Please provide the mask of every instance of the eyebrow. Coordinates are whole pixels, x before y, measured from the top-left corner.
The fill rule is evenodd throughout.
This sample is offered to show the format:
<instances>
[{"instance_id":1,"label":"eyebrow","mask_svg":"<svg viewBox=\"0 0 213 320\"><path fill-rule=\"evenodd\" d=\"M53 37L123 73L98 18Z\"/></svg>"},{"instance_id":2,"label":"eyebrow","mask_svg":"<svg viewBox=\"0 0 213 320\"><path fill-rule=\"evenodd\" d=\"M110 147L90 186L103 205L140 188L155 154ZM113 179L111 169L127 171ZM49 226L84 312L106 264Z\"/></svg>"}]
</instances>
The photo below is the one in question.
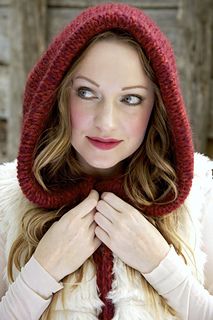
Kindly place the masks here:
<instances>
[{"instance_id":1,"label":"eyebrow","mask_svg":"<svg viewBox=\"0 0 213 320\"><path fill-rule=\"evenodd\" d=\"M74 79L83 79L89 82L98 87L99 87L101 86L94 81L85 76L78 76ZM123 87L122 90L126 90L136 88L140 88L148 90L148 88L144 86L140 85L137 85L133 86Z\"/></svg>"},{"instance_id":2,"label":"eyebrow","mask_svg":"<svg viewBox=\"0 0 213 320\"><path fill-rule=\"evenodd\" d=\"M95 86L100 87L100 85L99 85L94 81L84 76L78 76L74 79L83 79L88 81L95 85Z\"/></svg>"}]
</instances>

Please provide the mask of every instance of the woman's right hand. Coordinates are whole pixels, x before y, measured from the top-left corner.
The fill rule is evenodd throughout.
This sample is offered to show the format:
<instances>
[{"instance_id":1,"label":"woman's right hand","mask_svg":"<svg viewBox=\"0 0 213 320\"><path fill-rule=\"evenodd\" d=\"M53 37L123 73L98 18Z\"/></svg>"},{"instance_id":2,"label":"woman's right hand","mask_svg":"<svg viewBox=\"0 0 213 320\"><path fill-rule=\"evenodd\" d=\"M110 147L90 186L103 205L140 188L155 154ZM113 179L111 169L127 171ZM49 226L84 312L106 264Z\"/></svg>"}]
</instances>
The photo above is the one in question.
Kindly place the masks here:
<instances>
[{"instance_id":1,"label":"woman's right hand","mask_svg":"<svg viewBox=\"0 0 213 320\"><path fill-rule=\"evenodd\" d=\"M33 255L35 259L39 262L44 269L58 281L62 279L67 275L77 270L96 250L100 246L101 242L96 236L95 233L96 224L94 220L94 215L96 211L96 206L99 199L99 193L93 189L85 200L62 216L59 221L55 222L44 235L40 241Z\"/></svg>"}]
</instances>

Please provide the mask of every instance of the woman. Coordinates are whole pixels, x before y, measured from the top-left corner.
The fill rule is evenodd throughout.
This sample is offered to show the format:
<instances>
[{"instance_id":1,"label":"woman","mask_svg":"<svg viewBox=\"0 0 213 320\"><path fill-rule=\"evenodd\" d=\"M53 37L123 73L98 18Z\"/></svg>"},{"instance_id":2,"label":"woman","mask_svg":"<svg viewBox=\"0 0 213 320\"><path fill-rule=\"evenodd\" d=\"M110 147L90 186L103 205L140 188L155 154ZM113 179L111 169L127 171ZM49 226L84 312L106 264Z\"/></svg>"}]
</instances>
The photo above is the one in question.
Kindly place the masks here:
<instances>
[{"instance_id":1,"label":"woman","mask_svg":"<svg viewBox=\"0 0 213 320\"><path fill-rule=\"evenodd\" d=\"M168 41L152 21L136 8L121 4L105 4L87 9L80 15L57 36L31 72L27 81L24 99L22 134L17 163L17 179L15 162L1 167L1 230L1 252L3 250L0 311L1 319L142 319L211 319L213 315L212 298L203 287L205 258L201 245L202 236L200 222L208 219L212 197L211 162L201 154L194 157L190 130L178 83L173 53Z\"/></svg>"}]
</instances>

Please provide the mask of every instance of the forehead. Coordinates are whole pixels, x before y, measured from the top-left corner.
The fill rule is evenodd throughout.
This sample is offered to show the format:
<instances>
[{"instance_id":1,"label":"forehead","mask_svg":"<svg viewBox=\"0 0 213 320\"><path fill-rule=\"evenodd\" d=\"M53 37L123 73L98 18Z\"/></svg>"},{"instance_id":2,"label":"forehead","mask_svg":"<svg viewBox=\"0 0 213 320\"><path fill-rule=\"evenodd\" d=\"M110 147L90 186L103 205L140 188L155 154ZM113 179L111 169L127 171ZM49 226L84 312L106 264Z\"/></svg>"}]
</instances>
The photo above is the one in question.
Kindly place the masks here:
<instances>
[{"instance_id":1,"label":"forehead","mask_svg":"<svg viewBox=\"0 0 213 320\"><path fill-rule=\"evenodd\" d=\"M138 51L132 46L128 43L124 42L120 40L110 39L106 39L98 41L89 48L75 70L75 74L80 73L84 75L84 76L93 77L97 80L97 79L108 78L108 80L120 81L120 80L132 82L139 81L149 81L145 73Z\"/></svg>"}]
</instances>

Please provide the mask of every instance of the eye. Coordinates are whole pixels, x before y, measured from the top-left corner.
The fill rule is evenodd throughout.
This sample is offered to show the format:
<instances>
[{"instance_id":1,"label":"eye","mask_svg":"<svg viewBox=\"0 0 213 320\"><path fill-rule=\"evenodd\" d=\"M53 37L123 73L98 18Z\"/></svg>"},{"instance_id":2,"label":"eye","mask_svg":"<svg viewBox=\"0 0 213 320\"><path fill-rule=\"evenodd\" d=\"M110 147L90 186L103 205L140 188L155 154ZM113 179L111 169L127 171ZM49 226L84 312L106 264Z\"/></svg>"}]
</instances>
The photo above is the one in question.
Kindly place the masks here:
<instances>
[{"instance_id":1,"label":"eye","mask_svg":"<svg viewBox=\"0 0 213 320\"><path fill-rule=\"evenodd\" d=\"M77 95L81 98L91 100L89 99L97 98L94 94L92 90L86 87L81 87L77 89Z\"/></svg>"},{"instance_id":2,"label":"eye","mask_svg":"<svg viewBox=\"0 0 213 320\"><path fill-rule=\"evenodd\" d=\"M141 104L144 99L140 96L136 95L128 95L124 97L121 101L128 105L136 106L137 105Z\"/></svg>"}]
</instances>

